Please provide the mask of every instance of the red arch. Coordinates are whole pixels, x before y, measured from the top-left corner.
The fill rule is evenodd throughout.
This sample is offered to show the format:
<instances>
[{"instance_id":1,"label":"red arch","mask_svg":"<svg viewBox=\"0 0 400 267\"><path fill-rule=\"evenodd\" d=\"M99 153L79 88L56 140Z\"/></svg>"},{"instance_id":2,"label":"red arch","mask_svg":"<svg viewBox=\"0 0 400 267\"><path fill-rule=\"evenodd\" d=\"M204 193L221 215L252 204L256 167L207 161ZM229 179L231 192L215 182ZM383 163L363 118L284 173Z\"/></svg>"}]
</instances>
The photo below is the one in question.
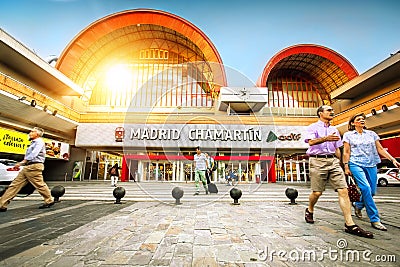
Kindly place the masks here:
<instances>
[{"instance_id":1,"label":"red arch","mask_svg":"<svg viewBox=\"0 0 400 267\"><path fill-rule=\"evenodd\" d=\"M265 87L267 82L268 76L271 71L276 65L279 62L283 59L292 55L303 53L313 54L320 56L329 60L335 64L345 73L349 80L354 78L359 75L357 71L351 63L345 58L333 50L322 46L310 44L299 44L301 45L296 45L283 49L270 59L263 71L262 74L257 83L257 86Z\"/></svg>"},{"instance_id":2,"label":"red arch","mask_svg":"<svg viewBox=\"0 0 400 267\"><path fill-rule=\"evenodd\" d=\"M117 29L136 24L150 24L163 26L171 29L185 36L198 46L205 56L208 62L215 62L220 64L221 68L221 74L217 75L223 86L226 86L226 78L224 73L222 60L216 48L207 36L197 27L188 21L180 17L160 10L144 9L136 9L124 11L107 16L96 21L80 32L68 45L64 50L57 61L56 68L65 74L68 75L77 61L85 50L89 48L92 43L103 36Z\"/></svg>"}]
</instances>

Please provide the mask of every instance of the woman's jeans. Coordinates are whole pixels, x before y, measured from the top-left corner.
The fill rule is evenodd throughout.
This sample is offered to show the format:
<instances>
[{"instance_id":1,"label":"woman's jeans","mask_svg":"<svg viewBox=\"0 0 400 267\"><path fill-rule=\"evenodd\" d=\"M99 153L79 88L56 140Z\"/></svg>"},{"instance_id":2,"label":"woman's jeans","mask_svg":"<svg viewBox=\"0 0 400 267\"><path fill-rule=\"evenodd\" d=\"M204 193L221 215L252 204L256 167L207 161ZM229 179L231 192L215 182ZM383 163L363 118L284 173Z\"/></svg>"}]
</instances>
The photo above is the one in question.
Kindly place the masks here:
<instances>
[{"instance_id":1,"label":"woman's jeans","mask_svg":"<svg viewBox=\"0 0 400 267\"><path fill-rule=\"evenodd\" d=\"M365 208L371 223L372 222L379 222L380 220L377 207L372 197L376 194L377 184L377 167L365 167L354 164L349 161L349 168L357 184L361 191L361 198L359 202L355 202L356 208L361 209Z\"/></svg>"}]
</instances>

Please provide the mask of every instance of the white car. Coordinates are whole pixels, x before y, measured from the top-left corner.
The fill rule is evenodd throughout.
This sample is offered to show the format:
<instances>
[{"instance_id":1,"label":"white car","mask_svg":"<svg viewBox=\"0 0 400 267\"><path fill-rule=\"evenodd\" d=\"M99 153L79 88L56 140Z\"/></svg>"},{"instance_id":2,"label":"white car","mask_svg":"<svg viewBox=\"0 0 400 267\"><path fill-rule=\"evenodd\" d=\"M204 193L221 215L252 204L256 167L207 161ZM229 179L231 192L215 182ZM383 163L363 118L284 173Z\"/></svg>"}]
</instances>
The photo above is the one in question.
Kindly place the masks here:
<instances>
[{"instance_id":1,"label":"white car","mask_svg":"<svg viewBox=\"0 0 400 267\"><path fill-rule=\"evenodd\" d=\"M0 159L0 183L3 184L10 184L18 174L23 167L21 167L17 168L13 166L17 163L17 161L6 159Z\"/></svg>"},{"instance_id":2,"label":"white car","mask_svg":"<svg viewBox=\"0 0 400 267\"><path fill-rule=\"evenodd\" d=\"M378 186L386 186L396 184L400 184L400 169L396 168L382 168L378 170Z\"/></svg>"}]
</instances>

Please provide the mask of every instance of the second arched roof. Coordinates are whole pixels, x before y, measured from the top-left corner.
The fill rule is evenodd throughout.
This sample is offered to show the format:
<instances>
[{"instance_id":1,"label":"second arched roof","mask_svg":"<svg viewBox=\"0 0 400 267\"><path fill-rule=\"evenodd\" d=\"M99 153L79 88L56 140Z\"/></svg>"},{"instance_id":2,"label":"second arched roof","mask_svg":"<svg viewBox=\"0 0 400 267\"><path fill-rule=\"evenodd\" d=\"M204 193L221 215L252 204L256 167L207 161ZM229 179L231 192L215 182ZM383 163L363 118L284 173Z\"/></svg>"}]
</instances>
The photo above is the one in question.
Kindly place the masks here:
<instances>
[{"instance_id":1,"label":"second arched roof","mask_svg":"<svg viewBox=\"0 0 400 267\"><path fill-rule=\"evenodd\" d=\"M311 44L299 44L283 49L270 59L265 67L257 84L258 86L263 87L267 86L268 79L285 72L289 74L295 74L298 72L306 73L320 83L327 93L329 93L350 80L358 76L358 72L349 61L338 53L328 48L322 46Z\"/></svg>"}]
</instances>

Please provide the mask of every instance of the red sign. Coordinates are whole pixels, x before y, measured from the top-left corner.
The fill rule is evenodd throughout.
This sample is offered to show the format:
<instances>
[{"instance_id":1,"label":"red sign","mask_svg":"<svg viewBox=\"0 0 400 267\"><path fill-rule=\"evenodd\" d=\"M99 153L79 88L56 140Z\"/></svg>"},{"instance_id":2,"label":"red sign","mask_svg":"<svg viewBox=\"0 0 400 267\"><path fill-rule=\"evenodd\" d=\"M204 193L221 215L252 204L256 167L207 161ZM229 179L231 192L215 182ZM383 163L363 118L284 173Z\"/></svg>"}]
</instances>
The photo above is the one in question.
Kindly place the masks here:
<instances>
[{"instance_id":1,"label":"red sign","mask_svg":"<svg viewBox=\"0 0 400 267\"><path fill-rule=\"evenodd\" d=\"M400 141L400 137L393 137L395 138L390 138L382 140L380 140L380 142L383 147L383 148L387 149L387 150L392 156L397 158L400 157L400 145L399 147Z\"/></svg>"},{"instance_id":2,"label":"red sign","mask_svg":"<svg viewBox=\"0 0 400 267\"><path fill-rule=\"evenodd\" d=\"M122 142L124 138L125 132L124 128L122 127L117 127L115 130L115 141L118 142Z\"/></svg>"}]
</instances>

